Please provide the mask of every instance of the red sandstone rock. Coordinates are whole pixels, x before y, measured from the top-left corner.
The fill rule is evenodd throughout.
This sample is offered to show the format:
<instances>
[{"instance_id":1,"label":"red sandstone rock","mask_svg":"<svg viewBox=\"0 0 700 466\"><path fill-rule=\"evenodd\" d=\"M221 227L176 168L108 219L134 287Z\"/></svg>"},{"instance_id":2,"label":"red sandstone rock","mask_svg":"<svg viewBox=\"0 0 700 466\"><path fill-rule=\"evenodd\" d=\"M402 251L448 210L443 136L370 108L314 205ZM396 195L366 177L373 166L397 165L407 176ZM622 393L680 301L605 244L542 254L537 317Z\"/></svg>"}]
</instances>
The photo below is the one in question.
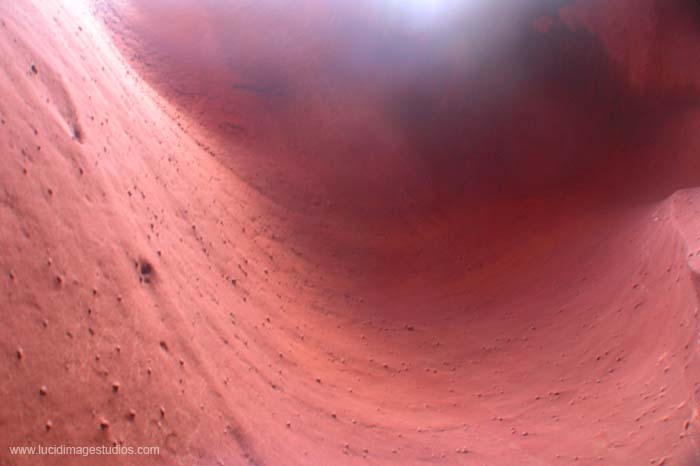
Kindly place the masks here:
<instances>
[{"instance_id":1,"label":"red sandstone rock","mask_svg":"<svg viewBox=\"0 0 700 466\"><path fill-rule=\"evenodd\" d=\"M220 0L22 0L0 2L0 160L0 349L0 465L132 465L135 457L15 456L7 447L38 444L160 446L159 456L138 456L138 464L251 464L266 465L364 464L583 465L698 465L698 272L700 265L700 168L699 93L700 10L694 1L593 1L413 2L312 0L303 2Z\"/></svg>"}]
</instances>

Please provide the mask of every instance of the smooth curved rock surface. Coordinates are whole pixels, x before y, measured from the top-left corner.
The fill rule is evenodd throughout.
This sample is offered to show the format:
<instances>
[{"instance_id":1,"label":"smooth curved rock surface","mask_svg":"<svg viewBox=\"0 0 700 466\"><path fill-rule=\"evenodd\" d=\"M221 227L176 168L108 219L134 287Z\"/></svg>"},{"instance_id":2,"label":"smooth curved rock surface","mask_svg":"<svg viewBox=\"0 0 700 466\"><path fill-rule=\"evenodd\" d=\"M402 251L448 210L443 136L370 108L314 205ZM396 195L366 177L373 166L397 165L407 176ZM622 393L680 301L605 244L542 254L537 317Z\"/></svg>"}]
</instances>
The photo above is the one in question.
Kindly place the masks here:
<instances>
[{"instance_id":1,"label":"smooth curved rock surface","mask_svg":"<svg viewBox=\"0 0 700 466\"><path fill-rule=\"evenodd\" d=\"M700 247L700 86L700 5L690 0L440 2L228 0L21 0L0 3L0 305L0 465L151 464L212 465L440 464L453 465L700 465L698 401L698 274ZM10 445L160 446L159 456L12 456Z\"/></svg>"}]
</instances>

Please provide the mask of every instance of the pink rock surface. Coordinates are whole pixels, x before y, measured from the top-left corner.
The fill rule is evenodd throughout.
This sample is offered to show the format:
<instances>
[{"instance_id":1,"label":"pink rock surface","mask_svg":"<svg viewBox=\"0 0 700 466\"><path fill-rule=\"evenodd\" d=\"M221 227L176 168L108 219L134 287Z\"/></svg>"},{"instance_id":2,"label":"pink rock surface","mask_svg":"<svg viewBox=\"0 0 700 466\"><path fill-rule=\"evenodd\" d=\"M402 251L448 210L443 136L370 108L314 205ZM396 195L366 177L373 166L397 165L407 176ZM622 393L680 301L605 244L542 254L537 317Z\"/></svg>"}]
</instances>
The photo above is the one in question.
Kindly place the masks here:
<instances>
[{"instance_id":1,"label":"pink rock surface","mask_svg":"<svg viewBox=\"0 0 700 466\"><path fill-rule=\"evenodd\" d=\"M416 465L700 465L698 401L698 272L700 265L700 98L700 8L695 1L587 1L419 2L308 0L298 2L238 0L23 0L0 2L0 418L0 465ZM158 456L13 456L12 445L159 446Z\"/></svg>"}]
</instances>

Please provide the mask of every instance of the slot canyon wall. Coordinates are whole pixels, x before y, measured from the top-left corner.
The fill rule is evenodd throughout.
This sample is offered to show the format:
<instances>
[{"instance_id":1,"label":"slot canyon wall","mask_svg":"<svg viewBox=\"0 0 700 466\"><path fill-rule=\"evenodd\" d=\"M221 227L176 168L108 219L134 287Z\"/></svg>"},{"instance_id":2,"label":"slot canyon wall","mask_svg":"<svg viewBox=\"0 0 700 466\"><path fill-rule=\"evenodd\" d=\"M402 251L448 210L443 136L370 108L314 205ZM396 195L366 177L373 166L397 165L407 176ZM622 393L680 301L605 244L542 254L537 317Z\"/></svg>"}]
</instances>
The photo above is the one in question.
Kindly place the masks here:
<instances>
[{"instance_id":1,"label":"slot canyon wall","mask_svg":"<svg viewBox=\"0 0 700 466\"><path fill-rule=\"evenodd\" d=\"M694 466L700 464L698 281L700 262L700 3L691 0L487 1L301 0L20 0L0 2L0 359L0 465L364 465L639 465ZM41 456L13 454L10 447L34 445L159 446L159 455Z\"/></svg>"}]
</instances>

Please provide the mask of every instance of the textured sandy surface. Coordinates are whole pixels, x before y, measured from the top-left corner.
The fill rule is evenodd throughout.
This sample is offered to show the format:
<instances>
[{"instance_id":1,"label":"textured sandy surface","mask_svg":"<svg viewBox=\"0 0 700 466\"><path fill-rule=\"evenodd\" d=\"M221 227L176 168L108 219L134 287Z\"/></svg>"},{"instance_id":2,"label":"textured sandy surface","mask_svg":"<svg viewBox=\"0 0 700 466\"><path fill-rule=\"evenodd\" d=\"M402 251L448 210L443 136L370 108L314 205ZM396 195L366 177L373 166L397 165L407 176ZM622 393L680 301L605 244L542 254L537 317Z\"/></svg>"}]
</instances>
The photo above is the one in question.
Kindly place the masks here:
<instances>
[{"instance_id":1,"label":"textured sandy surface","mask_svg":"<svg viewBox=\"0 0 700 466\"><path fill-rule=\"evenodd\" d=\"M440 19L440 26L412 22L372 7L373 3L238 1L19 0L0 4L0 465L306 465L365 464L694 466L700 464L698 397L698 272L700 265L700 113L698 109L700 10L694 1L677 1L505 2ZM40 457L9 455L12 445L112 445L160 445L160 456Z\"/></svg>"}]
</instances>

